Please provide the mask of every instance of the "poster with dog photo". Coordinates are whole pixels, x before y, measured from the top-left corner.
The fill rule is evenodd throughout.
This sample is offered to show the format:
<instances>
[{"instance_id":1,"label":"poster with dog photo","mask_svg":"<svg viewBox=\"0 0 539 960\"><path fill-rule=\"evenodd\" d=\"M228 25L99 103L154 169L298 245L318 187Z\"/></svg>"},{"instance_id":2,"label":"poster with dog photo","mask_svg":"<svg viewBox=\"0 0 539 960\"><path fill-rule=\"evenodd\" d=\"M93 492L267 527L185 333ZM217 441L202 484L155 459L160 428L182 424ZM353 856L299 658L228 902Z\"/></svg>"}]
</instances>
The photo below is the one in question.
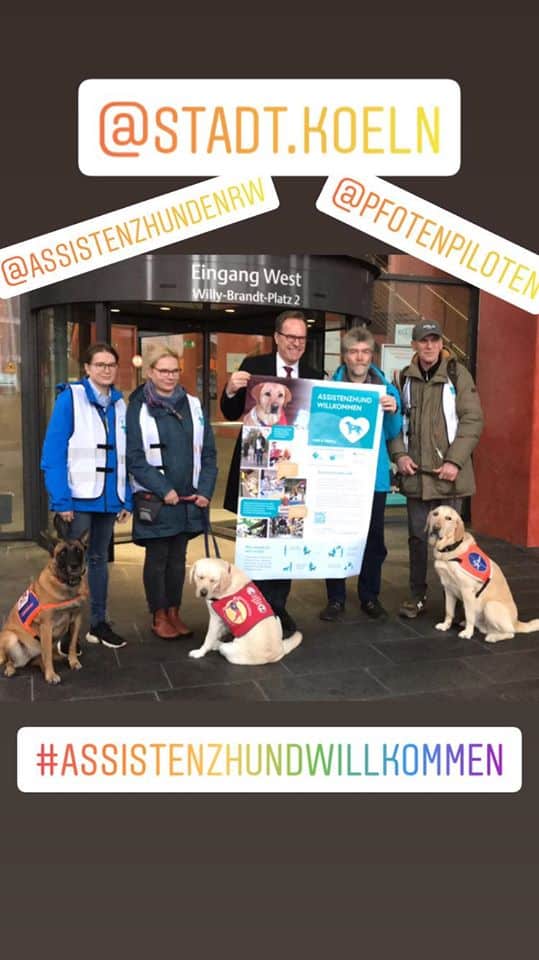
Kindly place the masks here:
<instances>
[{"instance_id":1,"label":"poster with dog photo","mask_svg":"<svg viewBox=\"0 0 539 960\"><path fill-rule=\"evenodd\" d=\"M371 385L296 379L283 380L266 376L253 376L250 381L242 429L240 482L238 506L236 564L255 578L263 563L266 579L278 579L286 575L299 579L348 576L360 571L369 525L382 421L379 397L384 388Z\"/></svg>"}]
</instances>

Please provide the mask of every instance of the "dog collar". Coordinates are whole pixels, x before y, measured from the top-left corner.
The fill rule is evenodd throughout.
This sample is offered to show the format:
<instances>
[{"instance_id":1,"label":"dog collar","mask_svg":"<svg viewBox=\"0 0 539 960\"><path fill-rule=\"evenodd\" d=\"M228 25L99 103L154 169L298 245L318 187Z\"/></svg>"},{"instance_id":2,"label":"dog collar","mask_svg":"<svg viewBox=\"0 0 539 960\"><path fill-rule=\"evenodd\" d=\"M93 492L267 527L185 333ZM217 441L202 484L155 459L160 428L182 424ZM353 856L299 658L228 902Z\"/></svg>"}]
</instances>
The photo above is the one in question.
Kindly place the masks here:
<instances>
[{"instance_id":1,"label":"dog collar","mask_svg":"<svg viewBox=\"0 0 539 960\"><path fill-rule=\"evenodd\" d=\"M448 545L443 548L435 548L438 553L450 552L456 549L463 543L463 539L454 543ZM460 563L460 558L456 558Z\"/></svg>"}]
</instances>

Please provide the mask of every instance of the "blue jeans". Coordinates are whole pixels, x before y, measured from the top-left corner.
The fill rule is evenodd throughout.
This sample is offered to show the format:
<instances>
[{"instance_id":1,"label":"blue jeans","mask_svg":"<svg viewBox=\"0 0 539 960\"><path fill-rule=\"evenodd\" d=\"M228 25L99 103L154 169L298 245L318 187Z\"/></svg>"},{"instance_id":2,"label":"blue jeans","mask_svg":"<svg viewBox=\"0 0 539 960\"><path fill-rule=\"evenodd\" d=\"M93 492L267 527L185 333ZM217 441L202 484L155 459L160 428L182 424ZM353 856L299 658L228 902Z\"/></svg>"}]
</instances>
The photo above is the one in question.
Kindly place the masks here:
<instances>
[{"instance_id":1,"label":"blue jeans","mask_svg":"<svg viewBox=\"0 0 539 960\"><path fill-rule=\"evenodd\" d=\"M374 494L369 528L362 565L357 584L359 598L362 603L378 599L381 587L381 576L382 566L387 554L384 539L384 518L386 498L386 492L375 492ZM326 579L327 597L329 602L339 602L344 606L346 598L346 579Z\"/></svg>"},{"instance_id":2,"label":"blue jeans","mask_svg":"<svg viewBox=\"0 0 539 960\"><path fill-rule=\"evenodd\" d=\"M91 606L90 623L94 626L106 620L106 615L108 584L108 553L114 525L116 514L106 513L80 512L75 510L74 518L69 527L69 536L75 539L79 538L86 530L90 528L90 535L88 549L88 578Z\"/></svg>"}]
</instances>

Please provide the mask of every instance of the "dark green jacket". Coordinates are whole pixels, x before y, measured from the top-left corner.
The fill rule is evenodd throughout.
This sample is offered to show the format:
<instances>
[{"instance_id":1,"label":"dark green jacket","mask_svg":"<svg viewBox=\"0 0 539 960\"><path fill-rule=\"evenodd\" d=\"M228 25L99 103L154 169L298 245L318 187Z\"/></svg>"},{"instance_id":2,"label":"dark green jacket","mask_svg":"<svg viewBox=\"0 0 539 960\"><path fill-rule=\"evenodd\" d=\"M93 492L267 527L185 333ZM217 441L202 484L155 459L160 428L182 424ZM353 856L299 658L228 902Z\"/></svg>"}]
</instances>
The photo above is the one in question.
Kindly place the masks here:
<instances>
[{"instance_id":1,"label":"dark green jacket","mask_svg":"<svg viewBox=\"0 0 539 960\"><path fill-rule=\"evenodd\" d=\"M163 498L173 488L181 495L188 495L194 492L192 483L193 463L193 427L189 403L185 394L178 402L175 408L181 419L161 407L149 412L155 417L160 441L163 446L161 450L164 473L147 463L143 445L139 420L143 397L143 387L139 386L131 395L127 413L127 470L141 486ZM156 521L152 524L141 523L137 518L135 509L133 527L133 538L135 542L162 537L172 536L182 532L194 537L203 530L203 511L192 504L180 503L175 505L164 504ZM217 474L215 442L210 424L205 420L200 475L196 491L210 500L214 491Z\"/></svg>"},{"instance_id":2,"label":"dark green jacket","mask_svg":"<svg viewBox=\"0 0 539 960\"><path fill-rule=\"evenodd\" d=\"M483 417L479 397L474 381L467 369L461 363L455 362L456 412L458 419L458 429L453 442L449 444L442 404L442 394L444 386L448 381L447 365L451 355L444 349L439 368L429 381L424 380L419 369L416 354L402 374L403 378L409 377L411 381L411 402L409 428L409 442L407 451L401 432L389 445L390 453L394 463L401 454L408 453L423 470L431 470L440 467L444 461L452 462L460 468L456 479L453 483L441 480L434 474L417 472L414 476L401 476L401 489L406 496L429 500L472 495L476 490L471 455L482 433Z\"/></svg>"}]
</instances>

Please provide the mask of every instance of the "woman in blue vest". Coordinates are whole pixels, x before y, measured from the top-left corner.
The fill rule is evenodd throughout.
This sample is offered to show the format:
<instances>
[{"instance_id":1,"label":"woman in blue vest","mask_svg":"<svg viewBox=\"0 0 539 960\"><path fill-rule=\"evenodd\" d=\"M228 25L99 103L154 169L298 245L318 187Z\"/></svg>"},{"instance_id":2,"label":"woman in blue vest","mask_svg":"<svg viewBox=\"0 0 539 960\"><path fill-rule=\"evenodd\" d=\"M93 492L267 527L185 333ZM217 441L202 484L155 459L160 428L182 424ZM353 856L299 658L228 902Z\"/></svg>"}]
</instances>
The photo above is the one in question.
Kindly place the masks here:
<instances>
[{"instance_id":1,"label":"woman in blue vest","mask_svg":"<svg viewBox=\"0 0 539 960\"><path fill-rule=\"evenodd\" d=\"M204 530L204 513L213 494L217 475L215 443L211 427L204 416L199 400L189 394L179 385L180 366L179 355L167 347L158 349L150 358L146 382L131 394L127 415L127 463L135 498L133 537L135 543L145 547L143 579L148 606L153 617L152 631L162 639L190 636L192 632L179 617L184 582L187 541Z\"/></svg>"},{"instance_id":2,"label":"woman in blue vest","mask_svg":"<svg viewBox=\"0 0 539 960\"><path fill-rule=\"evenodd\" d=\"M125 640L113 631L106 617L108 585L108 553L115 521L125 522L132 509L132 497L126 475L126 407L121 394L114 386L119 360L118 352L107 343L95 343L87 351L84 367L87 376L78 382L57 385L58 395L46 433L41 463L51 508L69 523L69 537L76 539L89 529L88 574L91 608L88 641L114 648L125 646ZM63 638L58 644L58 652L67 657L67 644Z\"/></svg>"}]
</instances>

